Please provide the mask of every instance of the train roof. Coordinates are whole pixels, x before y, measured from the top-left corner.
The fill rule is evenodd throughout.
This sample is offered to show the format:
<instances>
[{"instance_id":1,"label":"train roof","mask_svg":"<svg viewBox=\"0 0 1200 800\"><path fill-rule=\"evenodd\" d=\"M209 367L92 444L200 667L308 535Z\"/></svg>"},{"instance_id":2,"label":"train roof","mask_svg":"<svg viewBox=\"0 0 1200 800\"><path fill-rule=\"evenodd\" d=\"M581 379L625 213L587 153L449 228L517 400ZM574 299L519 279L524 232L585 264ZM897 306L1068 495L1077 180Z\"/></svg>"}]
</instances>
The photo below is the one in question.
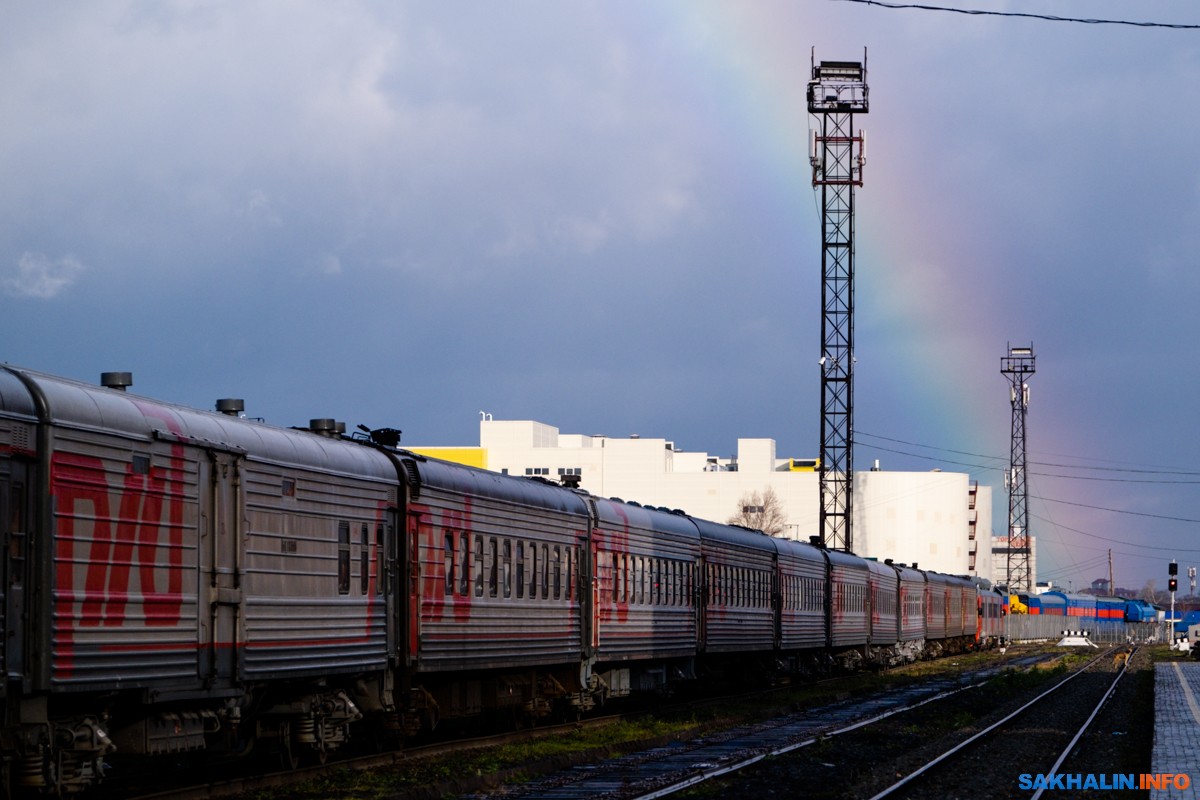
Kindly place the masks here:
<instances>
[{"instance_id":1,"label":"train roof","mask_svg":"<svg viewBox=\"0 0 1200 800\"><path fill-rule=\"evenodd\" d=\"M733 543L746 548L776 552L776 546L773 539L762 532L736 526L726 525L698 518L690 518L699 531L702 538L719 539Z\"/></svg>"},{"instance_id":2,"label":"train roof","mask_svg":"<svg viewBox=\"0 0 1200 800\"><path fill-rule=\"evenodd\" d=\"M533 508L546 509L583 516L589 513L582 493L549 482L509 476L478 468L404 452L403 456L409 457L417 470L422 486L435 486L440 489L473 497L484 497L507 501ZM617 517L601 513L601 519L611 524Z\"/></svg>"},{"instance_id":3,"label":"train roof","mask_svg":"<svg viewBox=\"0 0 1200 800\"><path fill-rule=\"evenodd\" d=\"M283 428L244 418L163 402L123 391L61 378L5 365L2 369L4 378L0 385L0 413L27 417L32 409L37 421L82 431L96 431L127 438L132 443L166 441L244 454L253 459L385 480L395 480L395 469L383 452L337 437L330 437L306 430ZM24 398L17 386L24 387Z\"/></svg>"},{"instance_id":4,"label":"train roof","mask_svg":"<svg viewBox=\"0 0 1200 800\"><path fill-rule=\"evenodd\" d=\"M594 501L601 524L613 529L621 529L630 524L659 533L668 533L674 536L699 540L699 533L692 519L684 515L614 499L596 497ZM585 497L586 493L579 493L579 497Z\"/></svg>"}]
</instances>

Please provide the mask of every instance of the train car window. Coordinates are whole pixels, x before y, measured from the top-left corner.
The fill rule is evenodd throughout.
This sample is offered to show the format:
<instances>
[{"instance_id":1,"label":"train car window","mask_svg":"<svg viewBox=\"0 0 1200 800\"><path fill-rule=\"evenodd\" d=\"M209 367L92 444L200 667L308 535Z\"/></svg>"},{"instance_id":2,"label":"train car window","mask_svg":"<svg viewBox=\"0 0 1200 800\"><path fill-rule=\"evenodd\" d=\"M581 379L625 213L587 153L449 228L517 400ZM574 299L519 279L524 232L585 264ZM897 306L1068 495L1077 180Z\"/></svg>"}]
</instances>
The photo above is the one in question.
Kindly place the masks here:
<instances>
[{"instance_id":1,"label":"train car window","mask_svg":"<svg viewBox=\"0 0 1200 800\"><path fill-rule=\"evenodd\" d=\"M502 554L502 575L503 597L510 598L512 593L512 575L511 552L512 544L510 540L506 539L502 543L501 556Z\"/></svg>"},{"instance_id":2,"label":"train car window","mask_svg":"<svg viewBox=\"0 0 1200 800\"><path fill-rule=\"evenodd\" d=\"M487 556L488 558L488 579L489 597L493 598L497 597L498 585L498 572L499 564L497 539L490 536Z\"/></svg>"},{"instance_id":3,"label":"train car window","mask_svg":"<svg viewBox=\"0 0 1200 800\"><path fill-rule=\"evenodd\" d=\"M367 524L362 523L360 533L360 540L361 548L359 556L360 566L360 593L364 595L368 593L370 586L370 572L369 568L370 558L370 551L369 528Z\"/></svg>"},{"instance_id":4,"label":"train car window","mask_svg":"<svg viewBox=\"0 0 1200 800\"><path fill-rule=\"evenodd\" d=\"M628 553L621 554L622 568L622 579L621 584L622 602L628 603L632 602L632 573L633 569L632 558Z\"/></svg>"},{"instance_id":5,"label":"train car window","mask_svg":"<svg viewBox=\"0 0 1200 800\"><path fill-rule=\"evenodd\" d=\"M459 533L459 593L464 597L470 596L470 561L469 557L470 547L470 537L465 531Z\"/></svg>"},{"instance_id":6,"label":"train car window","mask_svg":"<svg viewBox=\"0 0 1200 800\"><path fill-rule=\"evenodd\" d=\"M475 585L475 597L483 597L484 583L484 543L482 535L475 535L474 571Z\"/></svg>"},{"instance_id":7,"label":"train car window","mask_svg":"<svg viewBox=\"0 0 1200 800\"><path fill-rule=\"evenodd\" d=\"M536 543L530 542L529 545L530 570L529 597L534 600L539 596L537 591L539 577L538 564L538 552Z\"/></svg>"},{"instance_id":8,"label":"train car window","mask_svg":"<svg viewBox=\"0 0 1200 800\"><path fill-rule=\"evenodd\" d=\"M456 573L455 568L455 555L456 551L453 534L450 532L444 533L444 594L449 596L454 594L454 586Z\"/></svg>"},{"instance_id":9,"label":"train car window","mask_svg":"<svg viewBox=\"0 0 1200 800\"><path fill-rule=\"evenodd\" d=\"M617 552L611 553L612 571L611 601L615 603L623 602L621 594L622 582L622 555Z\"/></svg>"},{"instance_id":10,"label":"train car window","mask_svg":"<svg viewBox=\"0 0 1200 800\"><path fill-rule=\"evenodd\" d=\"M557 600L561 599L562 579L561 569L562 569L561 551L559 545L555 545L553 549L553 557L551 570L553 577L553 599Z\"/></svg>"},{"instance_id":11,"label":"train car window","mask_svg":"<svg viewBox=\"0 0 1200 800\"><path fill-rule=\"evenodd\" d=\"M516 563L515 570L516 598L523 599L525 592L525 543L519 540L516 544Z\"/></svg>"},{"instance_id":12,"label":"train car window","mask_svg":"<svg viewBox=\"0 0 1200 800\"><path fill-rule=\"evenodd\" d=\"M634 604L639 603L641 599L641 580L642 572L640 556L630 555L631 563L631 575L630 598L629 603Z\"/></svg>"},{"instance_id":13,"label":"train car window","mask_svg":"<svg viewBox=\"0 0 1200 800\"><path fill-rule=\"evenodd\" d=\"M573 569L574 561L573 555L574 547L565 547L566 567L565 594L565 599L572 600L574 595L573 589L574 581L574 573Z\"/></svg>"},{"instance_id":14,"label":"train car window","mask_svg":"<svg viewBox=\"0 0 1200 800\"><path fill-rule=\"evenodd\" d=\"M377 524L375 532L375 564L374 568L375 580L375 592L378 596L383 593L383 555L384 529L382 524Z\"/></svg>"},{"instance_id":15,"label":"train car window","mask_svg":"<svg viewBox=\"0 0 1200 800\"><path fill-rule=\"evenodd\" d=\"M350 526L348 521L339 521L338 526L338 545L339 543L337 573L339 594L348 594L350 589Z\"/></svg>"},{"instance_id":16,"label":"train car window","mask_svg":"<svg viewBox=\"0 0 1200 800\"><path fill-rule=\"evenodd\" d=\"M549 590L550 586L549 577L550 562L549 555L549 548L547 544L541 544L542 569L541 578L541 591L543 599L550 599L550 594Z\"/></svg>"}]
</instances>

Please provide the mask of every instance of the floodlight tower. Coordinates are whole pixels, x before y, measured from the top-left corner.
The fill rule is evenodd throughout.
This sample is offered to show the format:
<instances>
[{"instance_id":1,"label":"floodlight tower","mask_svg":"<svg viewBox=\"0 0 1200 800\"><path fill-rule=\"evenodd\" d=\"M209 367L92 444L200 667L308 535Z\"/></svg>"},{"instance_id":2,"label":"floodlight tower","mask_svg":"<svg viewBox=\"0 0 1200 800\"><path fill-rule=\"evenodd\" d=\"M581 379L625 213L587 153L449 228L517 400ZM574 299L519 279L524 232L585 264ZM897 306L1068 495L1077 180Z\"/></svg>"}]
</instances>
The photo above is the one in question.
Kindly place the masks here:
<instances>
[{"instance_id":1,"label":"floodlight tower","mask_svg":"<svg viewBox=\"0 0 1200 800\"><path fill-rule=\"evenodd\" d=\"M821 355L822 431L820 449L820 544L831 549L852 551L853 422L854 188L862 185L862 172L865 161L864 135L854 131L854 115L868 113L868 90L866 80L866 50L862 62L832 61L813 62L807 93L808 111L819 119L819 130L813 130L810 146L813 185L822 189L822 350Z\"/></svg>"},{"instance_id":2,"label":"floodlight tower","mask_svg":"<svg viewBox=\"0 0 1200 800\"><path fill-rule=\"evenodd\" d=\"M1026 468L1026 418L1030 395L1027 379L1035 373L1035 357L1032 347L1010 347L1007 356L1003 357L1001 372L1009 379L1012 416L1009 469L1005 477L1005 484L1009 491L1009 524L1007 545L1005 549L1007 557L1006 580L1009 592L1031 592L1030 555L1031 550L1028 526Z\"/></svg>"}]
</instances>

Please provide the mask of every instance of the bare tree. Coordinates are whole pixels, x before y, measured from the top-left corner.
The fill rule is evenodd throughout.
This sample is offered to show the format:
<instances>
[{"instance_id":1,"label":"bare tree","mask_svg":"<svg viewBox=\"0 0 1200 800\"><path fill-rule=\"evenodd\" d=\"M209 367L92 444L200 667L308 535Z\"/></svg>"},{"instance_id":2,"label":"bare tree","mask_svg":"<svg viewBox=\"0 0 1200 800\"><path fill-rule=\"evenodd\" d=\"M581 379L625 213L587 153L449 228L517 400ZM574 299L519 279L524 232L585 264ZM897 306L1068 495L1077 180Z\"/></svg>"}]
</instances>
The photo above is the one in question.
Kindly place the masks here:
<instances>
[{"instance_id":1,"label":"bare tree","mask_svg":"<svg viewBox=\"0 0 1200 800\"><path fill-rule=\"evenodd\" d=\"M1140 599L1153 603L1156 602L1157 596L1154 579L1148 579L1139 595Z\"/></svg>"},{"instance_id":2,"label":"bare tree","mask_svg":"<svg viewBox=\"0 0 1200 800\"><path fill-rule=\"evenodd\" d=\"M779 535L784 531L786 524L786 517L782 501L771 486L760 492L756 491L743 494L738 503L738 511L728 519L728 523L762 531L769 535Z\"/></svg>"}]
</instances>

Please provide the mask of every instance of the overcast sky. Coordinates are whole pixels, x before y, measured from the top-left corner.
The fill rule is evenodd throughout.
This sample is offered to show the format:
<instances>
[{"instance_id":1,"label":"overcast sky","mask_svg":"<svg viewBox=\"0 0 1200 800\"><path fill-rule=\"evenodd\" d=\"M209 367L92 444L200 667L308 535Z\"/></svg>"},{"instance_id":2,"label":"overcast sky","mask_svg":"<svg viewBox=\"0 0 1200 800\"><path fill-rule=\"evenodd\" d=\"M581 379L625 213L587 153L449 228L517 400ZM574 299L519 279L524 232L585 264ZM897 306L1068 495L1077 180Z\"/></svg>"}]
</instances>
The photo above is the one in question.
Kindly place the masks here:
<instances>
[{"instance_id":1,"label":"overcast sky","mask_svg":"<svg viewBox=\"0 0 1200 800\"><path fill-rule=\"evenodd\" d=\"M856 468L965 471L994 489L997 533L1005 529L1010 407L1000 360L1010 344L1035 346L1028 429L1031 531L1039 538L1039 576L1080 587L1105 574L1111 547L1119 586L1166 585L1166 561L1200 564L1200 467L1197 463L1200 317L1200 30L1073 23L890 8L836 0L404 2L114 2L6 5L0 36L0 361L91 381L103 370L133 371L136 392L209 409L217 397L245 397L248 415L291 426L319 416L403 429L406 444L477 445L480 410L500 419L538 419L568 432L669 438L683 449L732 456L738 437L774 437L780 456L816 456L820 442L820 199L811 186L805 89L812 60L867 60L870 105L865 186L857 192ZM957 7L1200 26L1200 8L1192 0L1066 3L1043 0L970 0Z\"/></svg>"}]
</instances>

